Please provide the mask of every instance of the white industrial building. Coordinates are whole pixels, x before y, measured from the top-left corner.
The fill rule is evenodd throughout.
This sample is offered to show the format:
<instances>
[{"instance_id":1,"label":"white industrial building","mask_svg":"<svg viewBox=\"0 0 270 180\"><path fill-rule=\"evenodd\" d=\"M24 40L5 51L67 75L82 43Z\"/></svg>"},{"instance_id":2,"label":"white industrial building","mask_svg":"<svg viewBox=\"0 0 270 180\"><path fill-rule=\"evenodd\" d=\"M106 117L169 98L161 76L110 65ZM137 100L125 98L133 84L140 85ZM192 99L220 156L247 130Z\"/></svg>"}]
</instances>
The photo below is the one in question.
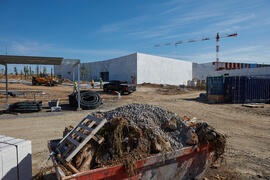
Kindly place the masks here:
<instances>
[{"instance_id":1,"label":"white industrial building","mask_svg":"<svg viewBox=\"0 0 270 180\"><path fill-rule=\"evenodd\" d=\"M253 64L243 63L223 62L219 62L218 65L218 70L215 69L217 69L216 62L212 62L208 63L205 63L201 64L193 63L193 68L192 75L193 79L204 80L206 80L207 77L212 76L219 76L223 75L236 76L253 76L266 77L270 77L270 65L262 64Z\"/></svg>"},{"instance_id":2,"label":"white industrial building","mask_svg":"<svg viewBox=\"0 0 270 180\"><path fill-rule=\"evenodd\" d=\"M132 76L136 80L137 84L147 83L158 84L180 85L185 84L185 85L192 80L205 80L209 76L218 76L222 75L239 76L265 76L270 77L270 65L226 62L219 62L218 66L218 70L215 62L205 63L199 64L181 60L139 53L133 53L133 54L103 61L90 62L81 64L81 79L89 82L92 78L98 82L101 77L104 81L117 80L121 80L123 81L132 82ZM73 71L76 79L77 79L77 68L74 68L68 64L67 65L55 66L54 71L56 75L60 75L64 78L73 79Z\"/></svg>"},{"instance_id":3,"label":"white industrial building","mask_svg":"<svg viewBox=\"0 0 270 180\"><path fill-rule=\"evenodd\" d=\"M114 80L121 80L125 81L132 82L132 76L136 79L137 84L147 83L160 84L167 84L174 85L187 84L187 81L192 79L192 62L183 61L181 60L156 56L140 53L136 53L121 57L103 61L92 62L86 63L82 63L81 66L82 75L81 79L89 81L92 77L96 81L98 81L100 77L105 81ZM62 77L72 79L73 70L77 71L77 69L67 65L65 66L55 66L54 70L56 75L61 75ZM75 71L75 76L77 74Z\"/></svg>"}]
</instances>

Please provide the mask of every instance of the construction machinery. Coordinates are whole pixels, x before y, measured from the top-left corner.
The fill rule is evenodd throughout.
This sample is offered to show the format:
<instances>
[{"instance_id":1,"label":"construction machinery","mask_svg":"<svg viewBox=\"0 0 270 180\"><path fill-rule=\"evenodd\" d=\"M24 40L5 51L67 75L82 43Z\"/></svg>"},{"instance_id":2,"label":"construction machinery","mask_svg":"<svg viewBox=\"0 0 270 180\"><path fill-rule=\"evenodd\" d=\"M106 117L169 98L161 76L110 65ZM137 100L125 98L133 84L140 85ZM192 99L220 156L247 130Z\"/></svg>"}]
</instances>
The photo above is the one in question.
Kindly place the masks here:
<instances>
[{"instance_id":1,"label":"construction machinery","mask_svg":"<svg viewBox=\"0 0 270 180\"><path fill-rule=\"evenodd\" d=\"M58 80L57 80L52 77L50 77L46 74L40 74L37 76L33 76L32 79L32 85L43 85L50 86L54 86L54 85L59 83Z\"/></svg>"}]
</instances>

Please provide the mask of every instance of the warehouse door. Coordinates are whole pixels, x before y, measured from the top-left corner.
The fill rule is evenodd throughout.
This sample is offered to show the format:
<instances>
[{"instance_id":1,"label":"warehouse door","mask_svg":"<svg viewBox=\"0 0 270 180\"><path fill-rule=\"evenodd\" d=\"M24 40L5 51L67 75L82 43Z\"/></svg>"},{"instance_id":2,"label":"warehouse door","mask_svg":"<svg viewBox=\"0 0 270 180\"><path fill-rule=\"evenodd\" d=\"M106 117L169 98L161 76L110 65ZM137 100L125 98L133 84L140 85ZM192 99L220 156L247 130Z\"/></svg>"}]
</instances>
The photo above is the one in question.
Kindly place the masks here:
<instances>
[{"instance_id":1,"label":"warehouse door","mask_svg":"<svg viewBox=\"0 0 270 180\"><path fill-rule=\"evenodd\" d=\"M101 77L103 81L107 81L108 83L109 79L109 72L100 72L100 77Z\"/></svg>"}]
</instances>

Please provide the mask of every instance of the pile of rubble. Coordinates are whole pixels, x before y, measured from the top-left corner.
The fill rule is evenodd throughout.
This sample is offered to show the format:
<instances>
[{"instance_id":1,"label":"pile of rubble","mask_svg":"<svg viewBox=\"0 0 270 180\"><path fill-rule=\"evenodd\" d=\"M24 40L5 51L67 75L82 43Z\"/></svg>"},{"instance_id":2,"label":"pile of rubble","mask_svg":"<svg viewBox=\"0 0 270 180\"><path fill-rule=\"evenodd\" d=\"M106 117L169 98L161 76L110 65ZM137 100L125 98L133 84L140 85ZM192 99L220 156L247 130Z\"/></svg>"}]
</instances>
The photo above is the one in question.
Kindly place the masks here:
<instances>
[{"instance_id":1,"label":"pile of rubble","mask_svg":"<svg viewBox=\"0 0 270 180\"><path fill-rule=\"evenodd\" d=\"M139 129L146 129L150 130L157 136L164 138L164 140L170 143L173 149L177 149L182 148L185 144L185 135L189 129L177 114L169 111L161 107L153 105L143 104L128 104L130 105L123 106L110 111L104 112L99 112L92 114L96 116L100 115L108 120L118 117L122 117L128 120L128 124Z\"/></svg>"},{"instance_id":2,"label":"pile of rubble","mask_svg":"<svg viewBox=\"0 0 270 180\"><path fill-rule=\"evenodd\" d=\"M96 112L91 114L99 118L104 118L109 121L98 131L98 135L104 137L104 142L100 144L96 143L94 140L90 140L86 146L73 158L72 163L74 167L80 171L84 171L95 168L110 165L115 165L123 162L132 175L133 162L144 158L154 154L177 150L186 146L195 145L202 143L206 144L210 141L207 140L213 141L219 147L217 157L221 155L224 151L226 139L222 135L217 133L205 123L197 123L196 126L191 126L185 122L190 120L187 117L181 118L176 114L158 106L143 104L130 104L105 112ZM73 127L67 127L64 132L64 136L70 131ZM222 140L216 137L220 136ZM71 172L64 171L68 174Z\"/></svg>"}]
</instances>

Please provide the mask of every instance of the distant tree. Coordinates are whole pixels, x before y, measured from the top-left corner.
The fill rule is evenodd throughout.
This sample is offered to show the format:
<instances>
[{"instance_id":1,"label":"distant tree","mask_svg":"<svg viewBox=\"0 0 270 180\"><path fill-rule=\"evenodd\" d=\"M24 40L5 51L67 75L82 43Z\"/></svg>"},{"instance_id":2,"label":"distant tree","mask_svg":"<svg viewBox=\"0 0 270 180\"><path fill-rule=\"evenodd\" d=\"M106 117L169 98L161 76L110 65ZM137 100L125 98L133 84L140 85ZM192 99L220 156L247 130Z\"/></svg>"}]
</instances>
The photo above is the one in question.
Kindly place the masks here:
<instances>
[{"instance_id":1,"label":"distant tree","mask_svg":"<svg viewBox=\"0 0 270 180\"><path fill-rule=\"evenodd\" d=\"M24 72L25 80L29 71L27 66L24 66Z\"/></svg>"},{"instance_id":2,"label":"distant tree","mask_svg":"<svg viewBox=\"0 0 270 180\"><path fill-rule=\"evenodd\" d=\"M81 69L81 73L82 79L84 82L85 78L85 72L86 68L84 64L82 64Z\"/></svg>"},{"instance_id":3,"label":"distant tree","mask_svg":"<svg viewBox=\"0 0 270 180\"><path fill-rule=\"evenodd\" d=\"M32 70L30 65L29 68L29 73L32 77Z\"/></svg>"},{"instance_id":4,"label":"distant tree","mask_svg":"<svg viewBox=\"0 0 270 180\"><path fill-rule=\"evenodd\" d=\"M88 71L90 78L91 81L92 77L92 66L91 63L88 67Z\"/></svg>"},{"instance_id":5,"label":"distant tree","mask_svg":"<svg viewBox=\"0 0 270 180\"><path fill-rule=\"evenodd\" d=\"M18 74L17 67L14 67L14 72L17 77Z\"/></svg>"},{"instance_id":6,"label":"distant tree","mask_svg":"<svg viewBox=\"0 0 270 180\"><path fill-rule=\"evenodd\" d=\"M53 68L51 68L51 77L53 77Z\"/></svg>"},{"instance_id":7,"label":"distant tree","mask_svg":"<svg viewBox=\"0 0 270 180\"><path fill-rule=\"evenodd\" d=\"M4 74L4 70L5 69L1 68L1 74Z\"/></svg>"},{"instance_id":8,"label":"distant tree","mask_svg":"<svg viewBox=\"0 0 270 180\"><path fill-rule=\"evenodd\" d=\"M47 67L45 66L43 66L43 73L44 75L47 74Z\"/></svg>"},{"instance_id":9,"label":"distant tree","mask_svg":"<svg viewBox=\"0 0 270 180\"><path fill-rule=\"evenodd\" d=\"M89 80L89 71L88 73L89 67L88 69L86 65L85 72L85 76L86 80Z\"/></svg>"},{"instance_id":10,"label":"distant tree","mask_svg":"<svg viewBox=\"0 0 270 180\"><path fill-rule=\"evenodd\" d=\"M30 74L31 73L30 68L31 67L27 66L27 73L26 71L27 75L27 79Z\"/></svg>"},{"instance_id":11,"label":"distant tree","mask_svg":"<svg viewBox=\"0 0 270 180\"><path fill-rule=\"evenodd\" d=\"M21 81L22 79L23 73L22 69L20 73L21 77Z\"/></svg>"},{"instance_id":12,"label":"distant tree","mask_svg":"<svg viewBox=\"0 0 270 180\"><path fill-rule=\"evenodd\" d=\"M38 77L39 73L39 66L37 64L36 69L36 74Z\"/></svg>"}]
</instances>

